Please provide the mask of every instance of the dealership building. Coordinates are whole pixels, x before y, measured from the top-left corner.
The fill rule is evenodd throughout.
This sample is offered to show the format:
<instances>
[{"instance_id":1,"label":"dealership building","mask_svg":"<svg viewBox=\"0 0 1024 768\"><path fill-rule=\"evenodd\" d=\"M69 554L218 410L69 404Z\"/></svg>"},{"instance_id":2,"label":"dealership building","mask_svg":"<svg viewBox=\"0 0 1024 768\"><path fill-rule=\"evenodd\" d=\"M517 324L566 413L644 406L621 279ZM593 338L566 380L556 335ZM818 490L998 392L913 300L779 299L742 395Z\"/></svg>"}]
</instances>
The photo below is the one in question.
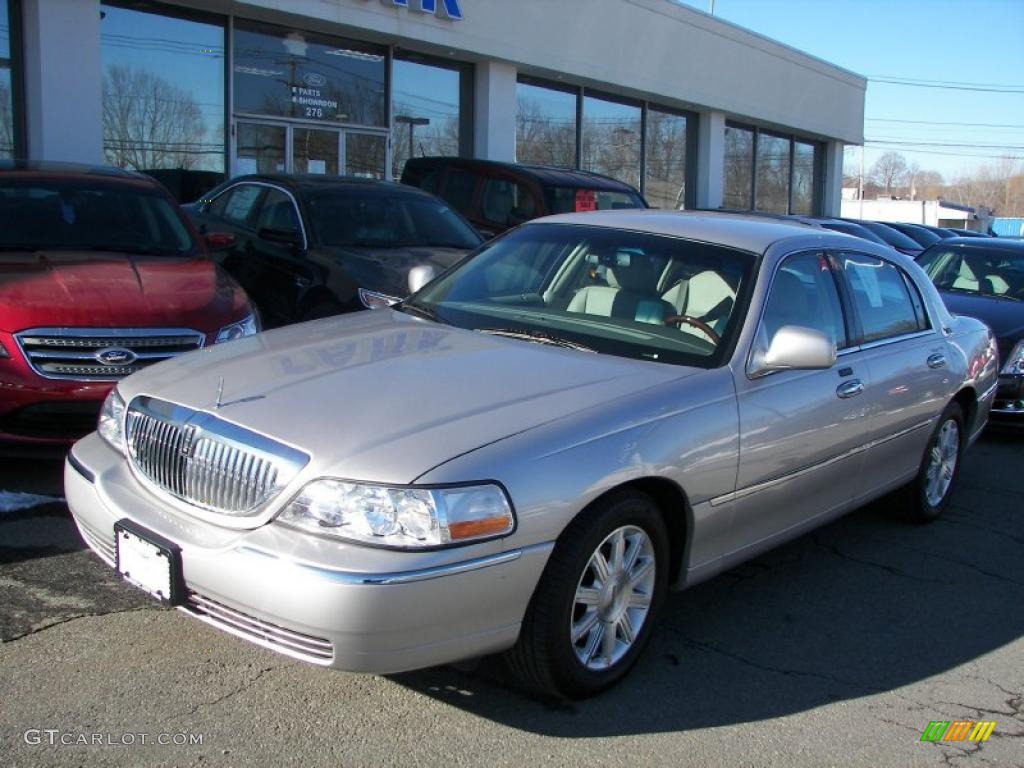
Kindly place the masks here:
<instances>
[{"instance_id":1,"label":"dealership building","mask_svg":"<svg viewBox=\"0 0 1024 768\"><path fill-rule=\"evenodd\" d=\"M0 0L0 155L104 164L144 170L185 170L213 179L257 171L357 175L397 179L409 155L453 155L581 168L608 174L634 185L657 207L753 209L778 212L839 214L843 145L862 143L865 78L670 0L209 0L205 2L101 2L97 0Z\"/></svg>"}]
</instances>

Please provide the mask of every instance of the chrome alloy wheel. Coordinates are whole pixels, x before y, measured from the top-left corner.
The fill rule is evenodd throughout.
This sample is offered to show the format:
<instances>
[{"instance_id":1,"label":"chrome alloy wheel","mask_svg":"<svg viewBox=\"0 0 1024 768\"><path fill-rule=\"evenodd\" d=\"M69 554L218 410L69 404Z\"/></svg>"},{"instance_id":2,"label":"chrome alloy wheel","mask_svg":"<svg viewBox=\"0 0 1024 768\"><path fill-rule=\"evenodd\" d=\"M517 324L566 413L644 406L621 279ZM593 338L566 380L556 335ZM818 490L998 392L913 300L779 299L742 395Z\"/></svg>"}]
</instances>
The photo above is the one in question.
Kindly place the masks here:
<instances>
[{"instance_id":1,"label":"chrome alloy wheel","mask_svg":"<svg viewBox=\"0 0 1024 768\"><path fill-rule=\"evenodd\" d=\"M628 525L613 530L594 551L584 569L576 590L570 622L570 637L578 660L589 670L604 670L616 664L630 649L648 618L656 582L656 560L654 547L647 533L639 527Z\"/></svg>"},{"instance_id":2,"label":"chrome alloy wheel","mask_svg":"<svg viewBox=\"0 0 1024 768\"><path fill-rule=\"evenodd\" d=\"M933 441L930 451L930 457L925 480L925 493L928 503L934 507L941 504L949 490L954 477L959 458L960 438L959 426L956 420L948 419L943 425Z\"/></svg>"}]
</instances>

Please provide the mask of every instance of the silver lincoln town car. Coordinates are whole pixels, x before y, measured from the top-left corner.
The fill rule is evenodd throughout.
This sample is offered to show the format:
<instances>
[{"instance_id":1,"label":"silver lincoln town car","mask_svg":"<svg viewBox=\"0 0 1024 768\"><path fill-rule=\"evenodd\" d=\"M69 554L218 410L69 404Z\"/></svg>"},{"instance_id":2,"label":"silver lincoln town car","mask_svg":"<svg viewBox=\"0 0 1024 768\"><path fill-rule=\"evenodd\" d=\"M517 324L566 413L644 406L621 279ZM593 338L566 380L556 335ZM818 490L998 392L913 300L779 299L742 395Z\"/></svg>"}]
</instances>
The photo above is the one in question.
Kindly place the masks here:
<instances>
[{"instance_id":1,"label":"silver lincoln town car","mask_svg":"<svg viewBox=\"0 0 1024 768\"><path fill-rule=\"evenodd\" d=\"M922 522L938 516L949 501L963 452L984 427L996 389L999 356L986 325L948 313L928 277L911 260L878 244L805 226L729 215L649 211L607 211L551 217L526 224L491 242L394 307L296 325L175 358L122 380L104 404L97 431L74 445L65 469L67 500L86 543L124 578L162 601L229 633L298 659L352 671L390 673L504 651L511 667L530 689L574 698L595 694L624 676L647 643L667 589L693 585L890 491L899 490L905 516Z\"/></svg>"}]
</instances>

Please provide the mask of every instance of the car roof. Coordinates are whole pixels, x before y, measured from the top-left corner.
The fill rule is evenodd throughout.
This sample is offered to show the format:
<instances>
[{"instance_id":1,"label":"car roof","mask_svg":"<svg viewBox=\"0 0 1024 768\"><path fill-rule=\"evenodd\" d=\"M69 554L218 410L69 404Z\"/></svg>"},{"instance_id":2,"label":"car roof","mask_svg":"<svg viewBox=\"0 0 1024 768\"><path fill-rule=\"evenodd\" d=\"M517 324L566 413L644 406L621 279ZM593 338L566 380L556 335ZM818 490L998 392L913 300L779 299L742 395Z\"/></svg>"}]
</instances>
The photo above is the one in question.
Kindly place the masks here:
<instances>
[{"instance_id":1,"label":"car roof","mask_svg":"<svg viewBox=\"0 0 1024 768\"><path fill-rule=\"evenodd\" d=\"M987 237L982 238L966 236L957 236L938 241L927 250L954 247L960 247L970 250L992 252L1003 252L1016 255L1024 252L1024 240Z\"/></svg>"},{"instance_id":2,"label":"car roof","mask_svg":"<svg viewBox=\"0 0 1024 768\"><path fill-rule=\"evenodd\" d=\"M518 173L543 185L577 187L633 192L638 193L635 188L612 177L589 171L530 164L467 158L443 157L430 156L410 159L408 163L426 167L446 165L481 168L491 168Z\"/></svg>"},{"instance_id":3,"label":"car roof","mask_svg":"<svg viewBox=\"0 0 1024 768\"><path fill-rule=\"evenodd\" d=\"M649 209L632 209L553 215L534 220L522 226L557 223L598 226L672 236L718 244L754 253L764 253L770 246L784 240L802 240L808 245L846 247L856 242L858 249L890 256L888 248L851 235L794 221L726 212L700 211L676 211Z\"/></svg>"},{"instance_id":4,"label":"car roof","mask_svg":"<svg viewBox=\"0 0 1024 768\"><path fill-rule=\"evenodd\" d=\"M49 161L3 160L0 164L0 173L25 177L41 176L49 178L78 179L98 179L115 181L144 182L153 185L159 184L156 180L141 172L108 166Z\"/></svg>"},{"instance_id":5,"label":"car roof","mask_svg":"<svg viewBox=\"0 0 1024 768\"><path fill-rule=\"evenodd\" d=\"M292 174L251 174L234 177L222 186L226 187L243 182L264 182L290 188L294 191L306 191L331 187L339 187L352 190L370 187L378 187L401 194L433 197L433 195L418 188L396 182L353 176L339 176Z\"/></svg>"}]
</instances>

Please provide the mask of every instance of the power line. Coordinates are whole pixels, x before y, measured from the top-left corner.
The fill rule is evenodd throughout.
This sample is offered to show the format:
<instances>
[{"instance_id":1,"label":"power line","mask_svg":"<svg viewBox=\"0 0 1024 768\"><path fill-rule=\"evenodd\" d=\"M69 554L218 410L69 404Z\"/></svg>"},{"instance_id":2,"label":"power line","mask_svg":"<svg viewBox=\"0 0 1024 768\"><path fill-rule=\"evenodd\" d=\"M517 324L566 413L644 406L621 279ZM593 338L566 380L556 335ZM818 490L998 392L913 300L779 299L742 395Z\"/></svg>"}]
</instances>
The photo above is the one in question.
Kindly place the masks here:
<instances>
[{"instance_id":1,"label":"power line","mask_svg":"<svg viewBox=\"0 0 1024 768\"><path fill-rule=\"evenodd\" d=\"M992 144L973 142L937 142L926 140L915 140L904 137L897 138L881 137L866 140L872 142L882 142L910 146L930 146L946 148L987 149L1002 149L1010 151L1024 151L1024 145L1012 145Z\"/></svg>"},{"instance_id":2,"label":"power line","mask_svg":"<svg viewBox=\"0 0 1024 768\"><path fill-rule=\"evenodd\" d=\"M915 78L897 75L876 75L874 76L869 76L869 79L889 79L905 81L913 83L921 83L964 86L999 87L1024 89L1024 84L1018 85L1003 83L982 82L970 81L959 81L925 78Z\"/></svg>"},{"instance_id":3,"label":"power line","mask_svg":"<svg viewBox=\"0 0 1024 768\"><path fill-rule=\"evenodd\" d=\"M914 82L903 80L880 78L870 78L870 82L903 86L925 88L976 92L997 93L1024 94L1024 86L1011 86L1007 88L998 87L969 86L934 83L918 82Z\"/></svg>"},{"instance_id":4,"label":"power line","mask_svg":"<svg viewBox=\"0 0 1024 768\"><path fill-rule=\"evenodd\" d=\"M984 123L956 122L950 122L919 120L896 119L884 118L865 118L865 121L907 124L943 126L984 127L999 128L1024 128L1024 124L1006 124Z\"/></svg>"}]
</instances>

